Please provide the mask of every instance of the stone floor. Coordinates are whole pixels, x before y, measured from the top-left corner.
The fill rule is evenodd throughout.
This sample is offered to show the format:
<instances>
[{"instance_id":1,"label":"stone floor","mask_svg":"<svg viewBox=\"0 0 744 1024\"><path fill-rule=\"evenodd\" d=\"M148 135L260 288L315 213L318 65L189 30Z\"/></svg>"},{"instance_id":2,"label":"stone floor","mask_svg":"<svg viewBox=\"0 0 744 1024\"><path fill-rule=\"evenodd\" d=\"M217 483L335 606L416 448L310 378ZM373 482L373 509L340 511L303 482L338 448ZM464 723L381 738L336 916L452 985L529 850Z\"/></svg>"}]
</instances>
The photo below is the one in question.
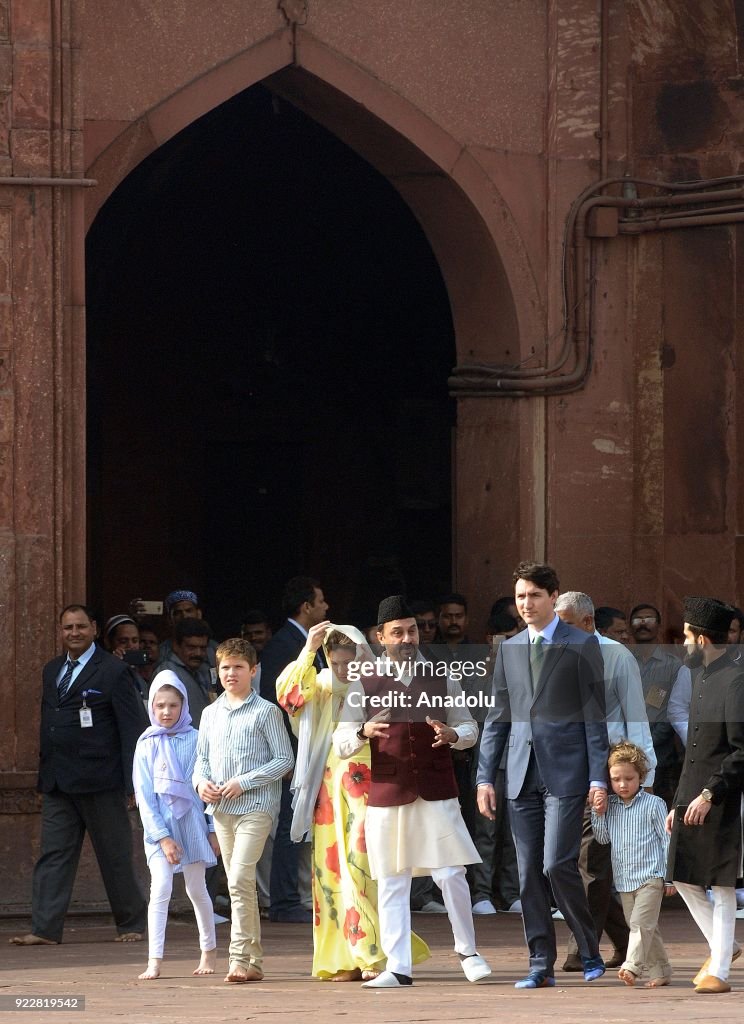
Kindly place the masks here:
<instances>
[{"instance_id":1,"label":"stone floor","mask_svg":"<svg viewBox=\"0 0 744 1024\"><path fill-rule=\"evenodd\" d=\"M156 983L136 980L146 961L146 944L114 944L113 929L104 918L71 918L61 946L24 948L7 945L9 936L28 929L28 921L0 920L0 997L44 995L85 995L85 1011L33 1011L15 1018L0 1009L0 1020L31 1020L38 1024L63 1020L90 1023L122 1021L132 1024L167 1024L251 1021L325 1021L345 1018L356 1023L455 1021L551 1022L555 1024L583 1024L588 1020L636 1024L695 1021L740 1022L744 1013L744 969L734 964L731 994L704 997L693 992L689 981L706 955L702 942L685 909L673 906L663 912L662 928L676 974L670 987L653 991L625 988L612 973L588 986L578 976L558 971L556 989L517 992L511 983L526 972L521 918L508 915L477 919L479 948L495 968L492 982L473 987L466 982L450 949L451 938L446 917L415 915L415 926L432 947L432 959L416 969L415 986L406 990L370 991L353 984L322 983L309 977L311 936L309 926L266 924L264 930L266 980L252 986L232 986L222 983L230 925L219 925L220 971L212 978L196 979L190 974L198 959L196 930L192 921L172 920L169 924L163 975ZM566 927L557 922L560 951L565 947ZM738 938L744 942L744 922L738 922Z\"/></svg>"}]
</instances>

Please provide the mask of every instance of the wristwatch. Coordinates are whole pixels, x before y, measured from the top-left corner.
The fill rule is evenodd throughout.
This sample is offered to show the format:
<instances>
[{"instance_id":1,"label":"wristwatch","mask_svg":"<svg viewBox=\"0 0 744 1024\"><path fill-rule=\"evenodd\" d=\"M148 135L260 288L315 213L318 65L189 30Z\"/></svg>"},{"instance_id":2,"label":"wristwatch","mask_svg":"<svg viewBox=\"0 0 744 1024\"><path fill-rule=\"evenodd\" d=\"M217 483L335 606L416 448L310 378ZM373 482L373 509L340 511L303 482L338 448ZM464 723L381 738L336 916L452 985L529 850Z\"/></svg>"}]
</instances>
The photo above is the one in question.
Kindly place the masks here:
<instances>
[{"instance_id":1,"label":"wristwatch","mask_svg":"<svg viewBox=\"0 0 744 1024\"><path fill-rule=\"evenodd\" d=\"M366 726L366 722L364 722L357 731L358 738L365 740L367 738L364 732L365 726Z\"/></svg>"},{"instance_id":2,"label":"wristwatch","mask_svg":"<svg viewBox=\"0 0 744 1024\"><path fill-rule=\"evenodd\" d=\"M701 792L701 796L706 802L712 803L713 799L713 794L708 788L704 788Z\"/></svg>"}]
</instances>

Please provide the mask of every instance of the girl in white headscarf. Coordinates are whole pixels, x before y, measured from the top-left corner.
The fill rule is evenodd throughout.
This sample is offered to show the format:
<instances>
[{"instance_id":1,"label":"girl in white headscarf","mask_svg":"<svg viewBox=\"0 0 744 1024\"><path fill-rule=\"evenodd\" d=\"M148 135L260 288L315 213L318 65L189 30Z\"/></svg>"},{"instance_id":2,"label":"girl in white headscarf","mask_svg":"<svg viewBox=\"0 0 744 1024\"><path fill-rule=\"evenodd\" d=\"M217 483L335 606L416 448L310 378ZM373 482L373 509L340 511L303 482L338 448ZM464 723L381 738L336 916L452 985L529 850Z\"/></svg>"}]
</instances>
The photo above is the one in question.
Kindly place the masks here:
<instances>
[{"instance_id":1,"label":"girl in white headscarf","mask_svg":"<svg viewBox=\"0 0 744 1024\"><path fill-rule=\"evenodd\" d=\"M293 818L291 836L298 843L311 832L314 912L313 942L314 948L312 974L324 980L349 981L373 978L385 967L385 957L380 945L376 882L371 878L366 848L364 824L370 781L370 752L368 743L350 760L340 760L333 750L331 738L345 700L350 667L372 657L363 635L353 626L335 626L326 621L312 627L300 656L283 670L276 683L278 704L289 714L293 731L298 737L298 749L293 780ZM418 936L412 935L413 962L420 963L430 955L428 947ZM316 672L314 660L322 643L329 667Z\"/></svg>"},{"instance_id":2,"label":"girl in white headscarf","mask_svg":"<svg viewBox=\"0 0 744 1024\"><path fill-rule=\"evenodd\" d=\"M153 678L149 698L150 726L139 739L135 750L133 776L135 795L143 825L145 849L151 880L148 921L149 956L147 969L139 975L139 980L154 980L160 976L168 909L175 871L183 873L187 895L193 904L199 930L201 959L193 975L213 975L216 961L216 942L213 911L205 880L206 867L214 865L220 849L211 824L205 817L204 807L191 782L196 756L197 730L192 727L186 688L173 671L163 670Z\"/></svg>"}]
</instances>

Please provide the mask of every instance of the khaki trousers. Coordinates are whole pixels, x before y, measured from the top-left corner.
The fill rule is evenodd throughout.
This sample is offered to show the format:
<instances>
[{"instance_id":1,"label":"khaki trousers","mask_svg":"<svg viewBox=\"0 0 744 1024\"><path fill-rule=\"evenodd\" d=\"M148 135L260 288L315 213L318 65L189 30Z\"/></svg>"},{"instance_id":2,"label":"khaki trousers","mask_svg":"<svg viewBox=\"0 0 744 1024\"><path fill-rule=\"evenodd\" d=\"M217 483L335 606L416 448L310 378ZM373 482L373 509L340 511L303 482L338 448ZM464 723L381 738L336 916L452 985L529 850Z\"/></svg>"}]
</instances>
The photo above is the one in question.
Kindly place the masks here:
<instances>
[{"instance_id":1,"label":"khaki trousers","mask_svg":"<svg viewBox=\"0 0 744 1024\"><path fill-rule=\"evenodd\" d=\"M271 815L261 811L254 811L242 815L221 813L215 810L213 818L227 878L231 904L232 921L229 954L230 961L245 967L252 965L262 969L263 953L260 941L260 923L256 887L256 865L261 855L272 825Z\"/></svg>"},{"instance_id":2,"label":"khaki trousers","mask_svg":"<svg viewBox=\"0 0 744 1024\"><path fill-rule=\"evenodd\" d=\"M626 958L622 968L632 972L636 977L641 977L646 969L651 979L670 977L672 973L658 924L659 914L665 885L661 878L652 878L636 890L620 893L623 909L630 933L628 942Z\"/></svg>"}]
</instances>

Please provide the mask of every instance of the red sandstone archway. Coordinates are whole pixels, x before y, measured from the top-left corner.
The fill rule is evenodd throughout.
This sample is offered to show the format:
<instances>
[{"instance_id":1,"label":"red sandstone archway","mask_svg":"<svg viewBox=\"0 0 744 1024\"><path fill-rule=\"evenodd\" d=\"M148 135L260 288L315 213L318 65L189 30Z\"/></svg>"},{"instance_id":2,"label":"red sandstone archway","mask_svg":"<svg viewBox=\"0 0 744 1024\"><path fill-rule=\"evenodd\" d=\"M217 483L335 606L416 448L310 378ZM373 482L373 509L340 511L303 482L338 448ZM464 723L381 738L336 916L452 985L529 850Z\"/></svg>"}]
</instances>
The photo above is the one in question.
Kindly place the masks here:
<instances>
[{"instance_id":1,"label":"red sandstone archway","mask_svg":"<svg viewBox=\"0 0 744 1024\"><path fill-rule=\"evenodd\" d=\"M86 139L86 151L93 157L85 173L100 183L86 195L86 227L90 225L106 199L139 162L190 123L235 94L261 81L342 139L388 178L417 216L438 259L450 298L459 360L516 361L523 345L542 334L541 298L527 256L508 206L490 178L469 150L391 88L303 30L298 30L293 42L286 31L275 34L188 83L152 107L122 131L119 125Z\"/></svg>"}]
</instances>

